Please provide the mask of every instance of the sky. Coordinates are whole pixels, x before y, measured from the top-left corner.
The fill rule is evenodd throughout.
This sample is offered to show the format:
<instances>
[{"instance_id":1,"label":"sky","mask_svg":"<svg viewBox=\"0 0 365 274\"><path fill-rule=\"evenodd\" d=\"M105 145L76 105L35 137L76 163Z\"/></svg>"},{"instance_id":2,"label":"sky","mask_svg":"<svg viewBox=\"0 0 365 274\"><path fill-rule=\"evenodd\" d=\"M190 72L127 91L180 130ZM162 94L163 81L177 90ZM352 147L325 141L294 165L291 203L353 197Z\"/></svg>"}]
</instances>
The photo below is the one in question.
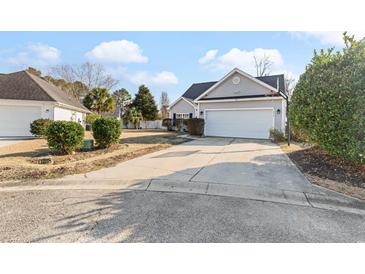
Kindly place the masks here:
<instances>
[{"instance_id":1,"label":"sky","mask_svg":"<svg viewBox=\"0 0 365 274\"><path fill-rule=\"evenodd\" d=\"M314 49L334 47L341 49L343 45L341 32L0 32L0 73L7 73L22 70L30 66L40 69L46 75L50 67L61 64L80 64L88 61L102 64L105 68L119 83L115 88L126 88L132 95L136 93L139 85L144 84L148 86L158 102L162 91L167 91L171 102L177 99L192 83L218 80L231 70L236 67L255 76L254 56L259 58L265 55L269 57L273 63L271 74L286 74L297 79L303 73L313 54ZM364 38L364 33L354 33L356 38Z\"/></svg>"}]
</instances>

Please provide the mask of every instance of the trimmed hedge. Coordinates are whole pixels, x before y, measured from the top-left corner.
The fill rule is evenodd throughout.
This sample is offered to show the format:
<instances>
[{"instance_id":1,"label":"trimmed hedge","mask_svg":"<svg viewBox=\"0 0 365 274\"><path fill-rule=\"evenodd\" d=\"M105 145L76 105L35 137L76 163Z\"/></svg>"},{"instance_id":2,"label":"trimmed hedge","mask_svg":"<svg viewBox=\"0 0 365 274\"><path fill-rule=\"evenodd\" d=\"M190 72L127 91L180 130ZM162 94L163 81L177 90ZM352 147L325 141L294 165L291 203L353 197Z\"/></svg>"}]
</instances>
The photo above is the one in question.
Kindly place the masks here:
<instances>
[{"instance_id":1,"label":"trimmed hedge","mask_svg":"<svg viewBox=\"0 0 365 274\"><path fill-rule=\"evenodd\" d=\"M84 137L84 129L81 124L75 122L67 121L52 121L48 127L47 132L47 139L48 145L50 149L57 150L67 154L70 154L82 146Z\"/></svg>"},{"instance_id":2,"label":"trimmed hedge","mask_svg":"<svg viewBox=\"0 0 365 274\"><path fill-rule=\"evenodd\" d=\"M97 144L100 148L105 148L111 146L111 145L119 142L120 136L122 131L120 122L117 118L111 117L107 117L109 118L100 118L96 120L95 121L92 125L93 136Z\"/></svg>"},{"instance_id":3,"label":"trimmed hedge","mask_svg":"<svg viewBox=\"0 0 365 274\"><path fill-rule=\"evenodd\" d=\"M316 143L330 154L355 162L365 163L365 50L365 42L360 42L356 41L351 37L344 35L346 47L343 51L334 53L332 48L326 51L322 50L318 53L315 52L311 62L307 67L305 72L300 78L298 83L295 88L290 106L290 116L292 127L303 132L311 142Z\"/></svg>"},{"instance_id":4,"label":"trimmed hedge","mask_svg":"<svg viewBox=\"0 0 365 274\"><path fill-rule=\"evenodd\" d=\"M30 133L38 137L45 137L47 133L48 126L50 125L52 121L49 119L36 119L38 120L34 120L30 125Z\"/></svg>"},{"instance_id":5,"label":"trimmed hedge","mask_svg":"<svg viewBox=\"0 0 365 274\"><path fill-rule=\"evenodd\" d=\"M204 119L198 118L193 118L186 120L186 122L189 134L191 135L195 135L200 136L204 134Z\"/></svg>"}]
</instances>

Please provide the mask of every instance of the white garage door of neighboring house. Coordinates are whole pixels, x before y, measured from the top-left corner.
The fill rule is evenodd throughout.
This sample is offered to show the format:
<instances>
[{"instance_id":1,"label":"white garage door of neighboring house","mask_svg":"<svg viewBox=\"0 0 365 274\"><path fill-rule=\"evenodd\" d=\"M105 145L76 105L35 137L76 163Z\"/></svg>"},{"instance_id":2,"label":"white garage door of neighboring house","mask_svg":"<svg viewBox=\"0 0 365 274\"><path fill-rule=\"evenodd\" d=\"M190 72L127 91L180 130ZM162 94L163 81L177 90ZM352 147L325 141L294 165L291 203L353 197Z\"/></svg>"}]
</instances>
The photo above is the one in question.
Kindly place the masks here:
<instances>
[{"instance_id":1,"label":"white garage door of neighboring house","mask_svg":"<svg viewBox=\"0 0 365 274\"><path fill-rule=\"evenodd\" d=\"M274 127L273 108L266 108L264 109L246 109L206 110L205 117L205 136L232 137L251 138L268 139L270 129Z\"/></svg>"},{"instance_id":2,"label":"white garage door of neighboring house","mask_svg":"<svg viewBox=\"0 0 365 274\"><path fill-rule=\"evenodd\" d=\"M41 118L41 107L29 106L0 106L0 136L31 136L30 129L30 123L35 120Z\"/></svg>"}]
</instances>

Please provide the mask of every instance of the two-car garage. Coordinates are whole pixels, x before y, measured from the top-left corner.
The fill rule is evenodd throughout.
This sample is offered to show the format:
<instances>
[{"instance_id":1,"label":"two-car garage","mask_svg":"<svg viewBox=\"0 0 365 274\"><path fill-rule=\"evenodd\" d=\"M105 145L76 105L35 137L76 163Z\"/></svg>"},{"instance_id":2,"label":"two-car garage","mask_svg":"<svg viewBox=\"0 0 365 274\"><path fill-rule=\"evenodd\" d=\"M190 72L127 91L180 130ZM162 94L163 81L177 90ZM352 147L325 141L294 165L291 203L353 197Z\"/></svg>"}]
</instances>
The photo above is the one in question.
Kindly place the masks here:
<instances>
[{"instance_id":1,"label":"two-car garage","mask_svg":"<svg viewBox=\"0 0 365 274\"><path fill-rule=\"evenodd\" d=\"M249 138L269 139L269 130L274 127L274 108L234 108L232 109L205 109L205 129L204 131L206 136L230 137Z\"/></svg>"}]
</instances>

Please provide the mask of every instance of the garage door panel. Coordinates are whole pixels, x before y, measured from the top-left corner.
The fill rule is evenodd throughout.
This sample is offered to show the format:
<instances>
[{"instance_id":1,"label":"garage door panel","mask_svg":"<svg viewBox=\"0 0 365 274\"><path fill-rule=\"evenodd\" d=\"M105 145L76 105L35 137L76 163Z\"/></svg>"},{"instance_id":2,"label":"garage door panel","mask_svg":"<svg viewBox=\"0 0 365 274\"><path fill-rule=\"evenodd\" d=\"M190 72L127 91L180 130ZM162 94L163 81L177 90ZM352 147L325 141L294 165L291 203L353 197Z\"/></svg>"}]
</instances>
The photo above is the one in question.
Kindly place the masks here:
<instances>
[{"instance_id":1,"label":"garage door panel","mask_svg":"<svg viewBox=\"0 0 365 274\"><path fill-rule=\"evenodd\" d=\"M232 137L251 138L260 138L265 139L269 138L269 131L273 126L273 109L235 109L233 110L206 110L206 122L205 135L208 136Z\"/></svg>"},{"instance_id":2,"label":"garage door panel","mask_svg":"<svg viewBox=\"0 0 365 274\"><path fill-rule=\"evenodd\" d=\"M31 136L30 129L30 123L35 120L41 118L41 107L31 106L0 106L0 136Z\"/></svg>"}]
</instances>

